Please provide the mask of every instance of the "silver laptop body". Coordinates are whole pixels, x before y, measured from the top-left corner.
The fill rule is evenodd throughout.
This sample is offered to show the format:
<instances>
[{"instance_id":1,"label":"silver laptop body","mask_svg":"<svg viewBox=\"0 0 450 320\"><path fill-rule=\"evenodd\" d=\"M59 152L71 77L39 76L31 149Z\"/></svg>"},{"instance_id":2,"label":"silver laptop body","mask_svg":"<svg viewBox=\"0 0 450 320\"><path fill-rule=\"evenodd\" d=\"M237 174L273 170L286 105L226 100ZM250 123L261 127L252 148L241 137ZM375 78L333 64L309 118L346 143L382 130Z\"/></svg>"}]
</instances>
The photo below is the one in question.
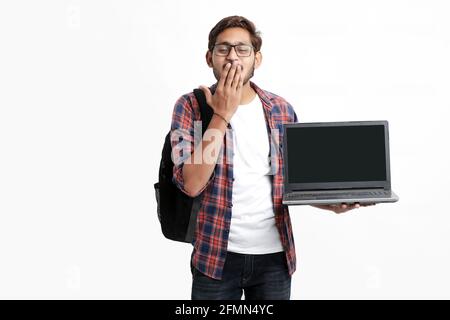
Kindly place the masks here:
<instances>
[{"instance_id":1,"label":"silver laptop body","mask_svg":"<svg viewBox=\"0 0 450 320\"><path fill-rule=\"evenodd\" d=\"M284 125L283 147L284 169L284 187L283 204L289 205L333 204L348 203L370 203L395 202L400 199L391 189L388 121L353 121L346 122L298 123Z\"/></svg>"}]
</instances>

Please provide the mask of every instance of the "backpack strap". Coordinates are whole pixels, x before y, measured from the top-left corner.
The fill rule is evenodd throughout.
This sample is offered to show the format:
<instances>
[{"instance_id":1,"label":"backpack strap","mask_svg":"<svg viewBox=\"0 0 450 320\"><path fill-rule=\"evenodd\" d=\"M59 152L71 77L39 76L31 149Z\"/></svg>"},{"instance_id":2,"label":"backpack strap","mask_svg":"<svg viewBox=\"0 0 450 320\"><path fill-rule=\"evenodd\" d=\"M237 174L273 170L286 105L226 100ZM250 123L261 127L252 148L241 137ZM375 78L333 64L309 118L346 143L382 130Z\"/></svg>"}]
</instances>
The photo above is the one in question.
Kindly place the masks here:
<instances>
[{"instance_id":1,"label":"backpack strap","mask_svg":"<svg viewBox=\"0 0 450 320\"><path fill-rule=\"evenodd\" d=\"M196 98L199 104L202 123L202 137L208 127L211 120L214 112L212 108L207 104L206 99L204 92L200 89L194 89L193 91Z\"/></svg>"},{"instance_id":2,"label":"backpack strap","mask_svg":"<svg viewBox=\"0 0 450 320\"><path fill-rule=\"evenodd\" d=\"M212 108L207 104L206 99L204 92L200 89L194 89L193 91L196 98L198 102L200 109L201 118L202 124L202 137L208 127L214 112ZM203 195L201 194L193 199L188 228L186 232L185 242L192 242L194 238L197 222L198 211L199 211Z\"/></svg>"}]
</instances>

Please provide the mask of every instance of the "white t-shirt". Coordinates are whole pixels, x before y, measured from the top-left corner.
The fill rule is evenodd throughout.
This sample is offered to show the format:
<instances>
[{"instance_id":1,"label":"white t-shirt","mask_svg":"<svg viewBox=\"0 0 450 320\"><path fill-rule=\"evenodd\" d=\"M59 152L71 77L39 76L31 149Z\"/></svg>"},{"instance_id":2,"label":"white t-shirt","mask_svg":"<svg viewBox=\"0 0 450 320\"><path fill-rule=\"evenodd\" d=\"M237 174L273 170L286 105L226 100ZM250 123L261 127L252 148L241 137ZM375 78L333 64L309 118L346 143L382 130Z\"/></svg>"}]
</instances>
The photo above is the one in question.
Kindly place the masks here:
<instances>
[{"instance_id":1,"label":"white t-shirt","mask_svg":"<svg viewBox=\"0 0 450 320\"><path fill-rule=\"evenodd\" d=\"M228 245L228 251L246 254L265 254L283 251L279 233L276 227L274 213L272 197L272 187L269 161L270 147L267 128L262 103L257 95L248 105L240 105L230 121L233 131L233 146L234 150L233 163L233 174L234 178L232 194L232 214Z\"/></svg>"}]
</instances>

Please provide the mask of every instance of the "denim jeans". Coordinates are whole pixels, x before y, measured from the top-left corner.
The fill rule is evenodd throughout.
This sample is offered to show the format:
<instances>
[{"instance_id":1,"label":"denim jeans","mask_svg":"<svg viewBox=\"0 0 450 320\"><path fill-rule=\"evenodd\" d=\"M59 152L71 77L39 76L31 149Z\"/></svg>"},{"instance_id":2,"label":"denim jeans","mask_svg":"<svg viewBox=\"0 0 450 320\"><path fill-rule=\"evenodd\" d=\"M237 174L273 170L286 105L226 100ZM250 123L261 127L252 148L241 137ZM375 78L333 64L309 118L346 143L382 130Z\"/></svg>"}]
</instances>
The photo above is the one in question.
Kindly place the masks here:
<instances>
[{"instance_id":1,"label":"denim jeans","mask_svg":"<svg viewBox=\"0 0 450 320\"><path fill-rule=\"evenodd\" d=\"M221 280L214 279L205 275L191 265L193 279L191 296L192 300L241 300L243 292L246 300L290 300L291 278L288 271L285 254L284 252L257 255L243 254L228 252L223 271L223 276Z\"/></svg>"}]
</instances>

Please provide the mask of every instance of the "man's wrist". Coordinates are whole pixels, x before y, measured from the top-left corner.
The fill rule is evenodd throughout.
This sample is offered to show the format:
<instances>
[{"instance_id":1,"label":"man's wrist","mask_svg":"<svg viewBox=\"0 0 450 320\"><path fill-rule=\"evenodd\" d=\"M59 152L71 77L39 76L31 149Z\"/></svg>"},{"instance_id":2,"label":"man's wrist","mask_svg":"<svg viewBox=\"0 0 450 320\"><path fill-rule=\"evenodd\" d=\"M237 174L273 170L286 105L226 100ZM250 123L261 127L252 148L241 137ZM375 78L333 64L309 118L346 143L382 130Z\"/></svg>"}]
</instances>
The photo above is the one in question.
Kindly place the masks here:
<instances>
[{"instance_id":1,"label":"man's wrist","mask_svg":"<svg viewBox=\"0 0 450 320\"><path fill-rule=\"evenodd\" d=\"M225 119L227 118L225 117L220 114L216 112L214 112L214 116L215 115L221 119L225 122L228 127L229 124L229 120Z\"/></svg>"}]
</instances>

